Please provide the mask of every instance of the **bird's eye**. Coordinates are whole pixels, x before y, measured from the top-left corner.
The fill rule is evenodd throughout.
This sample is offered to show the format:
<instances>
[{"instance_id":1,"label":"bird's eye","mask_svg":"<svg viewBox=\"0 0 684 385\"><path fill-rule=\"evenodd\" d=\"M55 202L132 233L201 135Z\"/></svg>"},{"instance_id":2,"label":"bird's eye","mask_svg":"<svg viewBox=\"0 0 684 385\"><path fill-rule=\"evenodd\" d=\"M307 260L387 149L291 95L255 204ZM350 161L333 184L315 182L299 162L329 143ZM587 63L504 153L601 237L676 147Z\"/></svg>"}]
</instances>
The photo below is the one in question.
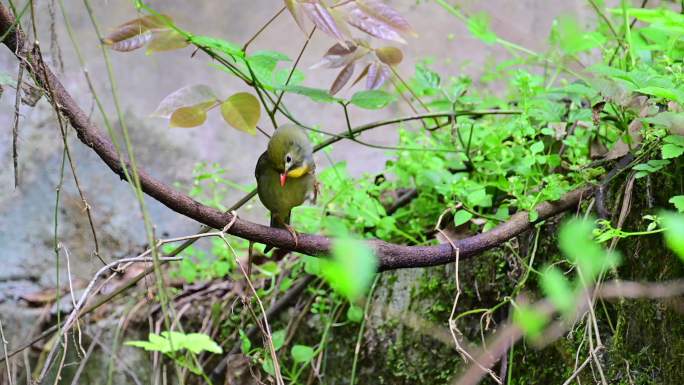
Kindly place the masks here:
<instances>
[{"instance_id":1,"label":"bird's eye","mask_svg":"<svg viewBox=\"0 0 684 385\"><path fill-rule=\"evenodd\" d=\"M286 156L286 163L288 163L288 164L292 162L292 158L289 154L287 155Z\"/></svg>"}]
</instances>

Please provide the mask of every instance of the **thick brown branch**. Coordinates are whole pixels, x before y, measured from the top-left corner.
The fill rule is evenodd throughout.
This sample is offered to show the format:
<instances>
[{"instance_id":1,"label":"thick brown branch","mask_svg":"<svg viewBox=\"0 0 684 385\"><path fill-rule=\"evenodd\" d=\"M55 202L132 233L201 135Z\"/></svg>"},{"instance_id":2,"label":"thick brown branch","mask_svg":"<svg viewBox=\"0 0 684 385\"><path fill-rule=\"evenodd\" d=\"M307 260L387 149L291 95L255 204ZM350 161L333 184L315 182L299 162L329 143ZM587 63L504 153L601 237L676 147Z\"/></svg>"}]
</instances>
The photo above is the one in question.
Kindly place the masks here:
<instances>
[{"instance_id":1,"label":"thick brown branch","mask_svg":"<svg viewBox=\"0 0 684 385\"><path fill-rule=\"evenodd\" d=\"M39 62L40 57L27 49L24 35L19 30L10 33L3 43L22 60L28 63L26 70L30 72L45 89L51 88L55 103L63 115L67 117L82 142L93 149L112 171L124 179L124 169L115 149L111 142L88 117L49 69L44 72L39 70L45 64ZM172 210L213 228L220 229L232 220L231 215L201 204L190 197L176 190L142 170L138 170L143 191ZM450 245L446 244L431 246L405 246L376 240L369 243L376 249L380 271L404 268L431 266L449 263L454 260L454 253ZM317 235L300 234L296 246L289 231L269 227L242 220L238 218L230 228L229 233L242 238L310 255L325 255L329 253L331 242L329 238ZM488 232L458 241L455 245L460 251L460 259L475 255L498 245L527 230L532 226L526 213L518 213L507 222ZM569 193L557 202L540 204L536 209L540 221L576 206L582 197L590 194L594 187L585 187ZM0 36L13 27L14 18L6 7L0 5ZM389 123L385 122L361 126L354 130L354 134ZM330 143L343 139L345 135L328 139ZM397 122L411 120L413 117L392 120ZM462 115L482 115L482 113L469 112Z\"/></svg>"}]
</instances>

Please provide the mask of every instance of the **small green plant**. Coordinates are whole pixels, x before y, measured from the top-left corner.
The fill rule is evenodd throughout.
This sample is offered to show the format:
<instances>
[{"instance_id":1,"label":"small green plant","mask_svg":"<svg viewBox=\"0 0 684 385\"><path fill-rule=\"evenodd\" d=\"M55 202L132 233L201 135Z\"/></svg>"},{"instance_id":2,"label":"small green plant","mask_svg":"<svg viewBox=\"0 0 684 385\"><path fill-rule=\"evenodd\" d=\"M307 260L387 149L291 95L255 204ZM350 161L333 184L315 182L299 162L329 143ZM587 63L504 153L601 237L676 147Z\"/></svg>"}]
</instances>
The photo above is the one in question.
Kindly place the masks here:
<instances>
[{"instance_id":1,"label":"small green plant","mask_svg":"<svg viewBox=\"0 0 684 385\"><path fill-rule=\"evenodd\" d=\"M198 355L204 351L216 354L223 354L222 348L207 335L202 333L191 333L187 334L179 332L171 332L165 331L160 334L149 333L147 341L127 341L125 345L141 348L147 351L161 352L180 366L186 368L196 375L199 375L207 379L198 360Z\"/></svg>"}]
</instances>

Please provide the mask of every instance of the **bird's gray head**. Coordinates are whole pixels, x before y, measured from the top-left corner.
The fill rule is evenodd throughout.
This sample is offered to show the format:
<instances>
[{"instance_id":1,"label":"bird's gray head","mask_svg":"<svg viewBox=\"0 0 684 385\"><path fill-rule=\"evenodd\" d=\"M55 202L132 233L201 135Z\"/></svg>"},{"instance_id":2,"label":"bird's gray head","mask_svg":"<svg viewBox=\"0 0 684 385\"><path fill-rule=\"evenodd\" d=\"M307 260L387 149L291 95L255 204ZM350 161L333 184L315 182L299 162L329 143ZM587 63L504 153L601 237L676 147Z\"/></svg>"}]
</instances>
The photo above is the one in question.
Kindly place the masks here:
<instances>
[{"instance_id":1,"label":"bird's gray head","mask_svg":"<svg viewBox=\"0 0 684 385\"><path fill-rule=\"evenodd\" d=\"M302 128L293 124L286 124L278 128L274 133L269 142L267 151L269 159L276 169L281 175L286 177L297 178L307 174L315 169L315 165L313 159L313 148L306 134Z\"/></svg>"}]
</instances>

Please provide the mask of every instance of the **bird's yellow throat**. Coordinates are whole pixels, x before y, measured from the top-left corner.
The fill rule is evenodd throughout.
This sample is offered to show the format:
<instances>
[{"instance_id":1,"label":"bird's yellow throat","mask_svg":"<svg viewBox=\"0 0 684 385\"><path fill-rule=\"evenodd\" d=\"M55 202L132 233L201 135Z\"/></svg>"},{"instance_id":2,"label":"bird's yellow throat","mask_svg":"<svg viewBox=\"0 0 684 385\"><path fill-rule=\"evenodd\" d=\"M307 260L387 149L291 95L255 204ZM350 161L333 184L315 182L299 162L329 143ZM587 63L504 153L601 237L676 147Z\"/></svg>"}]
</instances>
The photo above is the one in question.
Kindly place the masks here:
<instances>
[{"instance_id":1,"label":"bird's yellow throat","mask_svg":"<svg viewBox=\"0 0 684 385\"><path fill-rule=\"evenodd\" d=\"M280 183L282 187L284 187L287 179L288 177L295 178L299 178L303 176L309 172L309 168L306 164L302 166L298 167L287 172L287 174L281 173L280 176Z\"/></svg>"},{"instance_id":2,"label":"bird's yellow throat","mask_svg":"<svg viewBox=\"0 0 684 385\"><path fill-rule=\"evenodd\" d=\"M309 167L306 165L302 165L302 166L295 168L291 170L287 173L287 177L296 178L302 177L304 175L309 172Z\"/></svg>"}]
</instances>

